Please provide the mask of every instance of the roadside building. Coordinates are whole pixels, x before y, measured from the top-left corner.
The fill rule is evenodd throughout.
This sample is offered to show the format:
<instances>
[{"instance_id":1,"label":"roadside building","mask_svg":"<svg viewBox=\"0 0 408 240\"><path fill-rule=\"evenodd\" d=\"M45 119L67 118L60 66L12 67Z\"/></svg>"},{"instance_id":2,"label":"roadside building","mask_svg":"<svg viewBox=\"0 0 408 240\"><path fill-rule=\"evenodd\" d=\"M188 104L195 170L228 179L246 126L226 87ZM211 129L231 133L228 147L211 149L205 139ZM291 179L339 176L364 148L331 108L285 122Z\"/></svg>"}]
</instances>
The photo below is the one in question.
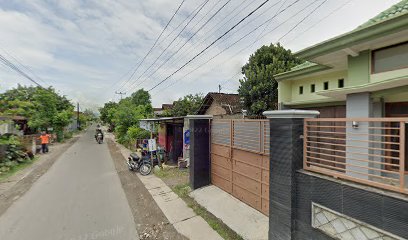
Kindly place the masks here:
<instances>
[{"instance_id":1,"label":"roadside building","mask_svg":"<svg viewBox=\"0 0 408 240\"><path fill-rule=\"evenodd\" d=\"M31 133L30 132L30 130L28 126L28 119L24 117L20 116L0 116L0 135L7 134L22 135Z\"/></svg>"},{"instance_id":2,"label":"roadside building","mask_svg":"<svg viewBox=\"0 0 408 240\"><path fill-rule=\"evenodd\" d=\"M152 133L157 131L157 142L158 146L164 149L168 158L169 163L176 164L178 160L183 158L183 131L184 117L158 117L160 118L142 119L140 121L140 127L147 130L152 132Z\"/></svg>"},{"instance_id":3,"label":"roadside building","mask_svg":"<svg viewBox=\"0 0 408 240\"><path fill-rule=\"evenodd\" d=\"M242 110L243 110L239 95L235 94L219 93L211 92L205 96L201 105L198 111L197 110L197 115L211 115L215 118L235 119L239 118L243 118L243 114Z\"/></svg>"},{"instance_id":4,"label":"roadside building","mask_svg":"<svg viewBox=\"0 0 408 240\"><path fill-rule=\"evenodd\" d=\"M163 117L163 115L167 112L165 111L169 111L173 108L173 104L162 104L162 106L158 108L154 108L153 110L154 112L154 116L159 117Z\"/></svg>"},{"instance_id":5,"label":"roadside building","mask_svg":"<svg viewBox=\"0 0 408 240\"><path fill-rule=\"evenodd\" d=\"M408 0L403 0L352 31L299 51L294 55L307 61L287 72L277 74L279 110L264 112L268 119L239 119L227 120L214 117L211 121L197 116L190 120L192 134L190 184L194 190L211 184L221 189L269 217L269 239L408 239L408 34ZM202 106L200 114L213 114L208 110L222 111L220 104L211 107L215 99L210 96ZM208 199L215 198L209 194Z\"/></svg>"},{"instance_id":6,"label":"roadside building","mask_svg":"<svg viewBox=\"0 0 408 240\"><path fill-rule=\"evenodd\" d=\"M294 54L298 57L308 61L293 68L289 71L275 76L279 86L279 109L308 109L319 110L322 117L334 118L341 117L383 117L408 116L408 16L407 12L408 4L406 0L385 11L352 31L307 48Z\"/></svg>"}]
</instances>

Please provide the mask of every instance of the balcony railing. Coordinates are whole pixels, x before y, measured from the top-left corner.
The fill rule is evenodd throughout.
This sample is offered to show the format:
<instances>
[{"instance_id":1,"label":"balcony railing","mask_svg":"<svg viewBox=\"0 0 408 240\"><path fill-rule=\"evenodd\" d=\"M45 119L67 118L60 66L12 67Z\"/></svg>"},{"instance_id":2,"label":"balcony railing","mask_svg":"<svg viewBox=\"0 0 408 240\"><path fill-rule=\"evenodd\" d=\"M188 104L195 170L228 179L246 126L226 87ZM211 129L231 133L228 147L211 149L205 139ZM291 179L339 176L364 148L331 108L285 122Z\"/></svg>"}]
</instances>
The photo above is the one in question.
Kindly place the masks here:
<instances>
[{"instance_id":1,"label":"balcony railing","mask_svg":"<svg viewBox=\"0 0 408 240\"><path fill-rule=\"evenodd\" d=\"M408 118L322 118L318 119L305 119L304 130L304 169L315 172L376 187L408 194L406 172L407 174L406 154L407 156L407 145L406 141L407 135L406 127Z\"/></svg>"}]
</instances>

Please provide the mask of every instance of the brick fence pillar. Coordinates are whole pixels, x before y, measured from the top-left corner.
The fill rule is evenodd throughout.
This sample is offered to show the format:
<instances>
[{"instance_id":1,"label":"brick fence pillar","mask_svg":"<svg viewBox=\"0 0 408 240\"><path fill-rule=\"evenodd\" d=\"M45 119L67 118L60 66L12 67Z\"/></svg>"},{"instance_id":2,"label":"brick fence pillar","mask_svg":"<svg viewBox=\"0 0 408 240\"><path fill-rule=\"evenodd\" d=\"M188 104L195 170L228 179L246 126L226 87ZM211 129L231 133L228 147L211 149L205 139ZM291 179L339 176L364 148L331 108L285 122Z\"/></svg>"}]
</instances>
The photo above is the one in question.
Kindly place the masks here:
<instances>
[{"instance_id":1,"label":"brick fence pillar","mask_svg":"<svg viewBox=\"0 0 408 240\"><path fill-rule=\"evenodd\" d=\"M267 111L263 113L270 121L270 174L269 197L270 201L269 212L269 239L278 240L289 240L294 239L293 234L295 229L294 227L296 196L296 189L295 172L302 168L303 160L303 137L304 118L313 118L320 114L317 111L293 110L280 110L276 111Z\"/></svg>"},{"instance_id":2,"label":"brick fence pillar","mask_svg":"<svg viewBox=\"0 0 408 240\"><path fill-rule=\"evenodd\" d=\"M190 175L189 173L190 181L190 185L192 189L196 189L205 186L209 185L211 183L210 172L210 131L210 127L212 116L206 115L188 115L187 118L189 122L190 136Z\"/></svg>"}]
</instances>

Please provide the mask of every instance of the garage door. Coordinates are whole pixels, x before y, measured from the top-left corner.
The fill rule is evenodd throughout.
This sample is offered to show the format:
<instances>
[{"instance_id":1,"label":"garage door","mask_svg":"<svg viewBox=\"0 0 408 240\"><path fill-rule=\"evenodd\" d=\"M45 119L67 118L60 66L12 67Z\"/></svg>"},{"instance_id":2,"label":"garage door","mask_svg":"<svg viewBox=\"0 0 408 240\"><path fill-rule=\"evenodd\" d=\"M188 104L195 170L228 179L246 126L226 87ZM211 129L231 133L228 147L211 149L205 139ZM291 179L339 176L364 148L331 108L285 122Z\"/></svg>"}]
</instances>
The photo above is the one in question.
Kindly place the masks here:
<instances>
[{"instance_id":1,"label":"garage door","mask_svg":"<svg viewBox=\"0 0 408 240\"><path fill-rule=\"evenodd\" d=\"M211 126L211 180L213 185L215 185L239 199L243 202L265 214L268 215L269 211L269 120L213 120Z\"/></svg>"}]
</instances>

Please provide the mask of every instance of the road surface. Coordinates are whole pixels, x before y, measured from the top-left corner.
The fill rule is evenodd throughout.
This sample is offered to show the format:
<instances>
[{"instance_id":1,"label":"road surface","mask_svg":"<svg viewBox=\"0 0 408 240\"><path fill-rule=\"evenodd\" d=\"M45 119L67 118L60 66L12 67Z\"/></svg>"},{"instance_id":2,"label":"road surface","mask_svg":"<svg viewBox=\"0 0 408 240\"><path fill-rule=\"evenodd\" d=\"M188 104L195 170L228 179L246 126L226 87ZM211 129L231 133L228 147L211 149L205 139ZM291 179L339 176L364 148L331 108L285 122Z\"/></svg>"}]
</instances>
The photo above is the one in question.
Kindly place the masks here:
<instances>
[{"instance_id":1,"label":"road surface","mask_svg":"<svg viewBox=\"0 0 408 240\"><path fill-rule=\"evenodd\" d=\"M58 159L55 163L32 187L27 193L19 198L0 218L0 240L96 240L109 239L132 240L138 238L132 214L113 163L106 143L97 144L94 138L94 128L91 128L71 147Z\"/></svg>"}]
</instances>

